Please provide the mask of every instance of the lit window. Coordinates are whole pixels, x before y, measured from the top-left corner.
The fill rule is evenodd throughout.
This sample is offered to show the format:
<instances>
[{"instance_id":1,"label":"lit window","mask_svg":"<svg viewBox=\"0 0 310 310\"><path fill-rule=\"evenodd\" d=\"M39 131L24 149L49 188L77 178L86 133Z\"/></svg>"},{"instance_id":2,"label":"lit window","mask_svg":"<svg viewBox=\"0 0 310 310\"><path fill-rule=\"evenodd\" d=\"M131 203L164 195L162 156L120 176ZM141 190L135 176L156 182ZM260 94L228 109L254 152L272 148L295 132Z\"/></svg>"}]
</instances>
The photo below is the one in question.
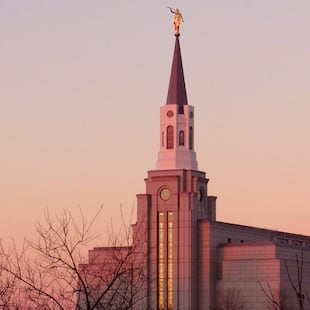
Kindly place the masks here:
<instances>
[{"instance_id":1,"label":"lit window","mask_svg":"<svg viewBox=\"0 0 310 310\"><path fill-rule=\"evenodd\" d=\"M167 309L173 309L173 212L163 213L165 212L159 212L158 215L158 310Z\"/></svg>"},{"instance_id":2,"label":"lit window","mask_svg":"<svg viewBox=\"0 0 310 310\"><path fill-rule=\"evenodd\" d=\"M165 268L164 264L165 259L164 242L165 236L164 238L165 233L164 218L164 214L163 212L159 212L158 217L158 308L160 309L164 309L165 281Z\"/></svg>"},{"instance_id":3,"label":"lit window","mask_svg":"<svg viewBox=\"0 0 310 310\"><path fill-rule=\"evenodd\" d=\"M168 236L167 253L168 257L167 276L167 287L168 299L167 297L168 305L168 309L172 309L173 307L173 214L172 212L168 212Z\"/></svg>"}]
</instances>

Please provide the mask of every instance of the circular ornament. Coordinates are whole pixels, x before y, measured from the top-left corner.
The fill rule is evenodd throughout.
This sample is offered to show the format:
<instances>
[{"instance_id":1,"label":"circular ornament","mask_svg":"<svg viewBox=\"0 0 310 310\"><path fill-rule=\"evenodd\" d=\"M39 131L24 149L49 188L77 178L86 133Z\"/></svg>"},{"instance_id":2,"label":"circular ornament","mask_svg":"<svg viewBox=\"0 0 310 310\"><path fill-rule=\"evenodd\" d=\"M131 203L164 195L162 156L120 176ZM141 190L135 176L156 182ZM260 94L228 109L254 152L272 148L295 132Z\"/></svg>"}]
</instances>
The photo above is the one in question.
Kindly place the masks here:
<instances>
[{"instance_id":1,"label":"circular ornament","mask_svg":"<svg viewBox=\"0 0 310 310\"><path fill-rule=\"evenodd\" d=\"M165 201L169 200L171 196L171 193L169 189L167 188L165 188L161 190L160 194L160 198Z\"/></svg>"},{"instance_id":2,"label":"circular ornament","mask_svg":"<svg viewBox=\"0 0 310 310\"><path fill-rule=\"evenodd\" d=\"M170 119L173 115L173 111L169 110L167 113L167 115Z\"/></svg>"}]
</instances>

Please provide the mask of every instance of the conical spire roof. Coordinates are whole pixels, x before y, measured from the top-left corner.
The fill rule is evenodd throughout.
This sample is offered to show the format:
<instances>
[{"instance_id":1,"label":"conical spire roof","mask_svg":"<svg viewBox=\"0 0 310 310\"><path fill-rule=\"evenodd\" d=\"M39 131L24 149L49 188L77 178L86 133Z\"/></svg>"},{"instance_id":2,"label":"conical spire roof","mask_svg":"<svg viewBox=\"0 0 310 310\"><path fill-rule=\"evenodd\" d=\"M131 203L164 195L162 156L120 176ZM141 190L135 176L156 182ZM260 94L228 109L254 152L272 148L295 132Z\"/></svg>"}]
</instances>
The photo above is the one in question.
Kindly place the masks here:
<instances>
[{"instance_id":1,"label":"conical spire roof","mask_svg":"<svg viewBox=\"0 0 310 310\"><path fill-rule=\"evenodd\" d=\"M179 105L179 113L183 115L183 105L187 105L187 95L186 90L183 70L181 53L179 40L179 36L176 37L173 60L172 65L169 86L167 100L167 104L175 104Z\"/></svg>"}]
</instances>

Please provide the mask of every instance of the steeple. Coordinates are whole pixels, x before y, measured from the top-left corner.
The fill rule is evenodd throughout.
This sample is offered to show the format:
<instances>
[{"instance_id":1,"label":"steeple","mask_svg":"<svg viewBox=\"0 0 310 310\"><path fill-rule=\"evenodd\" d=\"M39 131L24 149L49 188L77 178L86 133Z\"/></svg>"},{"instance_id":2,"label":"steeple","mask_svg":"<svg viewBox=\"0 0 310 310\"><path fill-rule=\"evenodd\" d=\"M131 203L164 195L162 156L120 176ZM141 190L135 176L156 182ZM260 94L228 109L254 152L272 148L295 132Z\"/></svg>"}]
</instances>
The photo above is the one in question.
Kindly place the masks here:
<instances>
[{"instance_id":1,"label":"steeple","mask_svg":"<svg viewBox=\"0 0 310 310\"><path fill-rule=\"evenodd\" d=\"M179 35L176 35L175 45L172 65L171 70L170 80L167 99L167 104L174 104L178 105L179 109L178 108L178 113L183 114L184 112L183 105L187 105L187 96L184 77L182 61L180 46L179 39Z\"/></svg>"},{"instance_id":2,"label":"steeple","mask_svg":"<svg viewBox=\"0 0 310 310\"><path fill-rule=\"evenodd\" d=\"M156 168L158 170L169 170L176 169L197 170L198 166L194 149L194 107L189 105L188 106L183 70L182 62L179 39L179 33L175 33L176 38L171 73L167 99L166 105L162 106L160 109L160 150L158 154L158 158Z\"/></svg>"}]
</instances>

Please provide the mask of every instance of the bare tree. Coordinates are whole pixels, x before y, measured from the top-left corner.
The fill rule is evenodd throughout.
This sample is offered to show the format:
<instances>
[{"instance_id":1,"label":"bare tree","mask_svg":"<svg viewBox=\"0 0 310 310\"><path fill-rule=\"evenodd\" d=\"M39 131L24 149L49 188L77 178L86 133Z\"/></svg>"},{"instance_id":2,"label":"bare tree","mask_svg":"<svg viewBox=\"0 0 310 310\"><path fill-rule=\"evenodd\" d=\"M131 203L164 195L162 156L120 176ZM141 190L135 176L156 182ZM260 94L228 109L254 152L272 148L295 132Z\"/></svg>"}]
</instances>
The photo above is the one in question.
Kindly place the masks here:
<instances>
[{"instance_id":1,"label":"bare tree","mask_svg":"<svg viewBox=\"0 0 310 310\"><path fill-rule=\"evenodd\" d=\"M283 292L280 291L276 293L272 288L269 282L266 283L266 285L262 285L264 284L260 281L258 281L260 287L267 299L268 307L271 310L286 310L285 303L285 297L283 293Z\"/></svg>"},{"instance_id":2,"label":"bare tree","mask_svg":"<svg viewBox=\"0 0 310 310\"><path fill-rule=\"evenodd\" d=\"M0 267L0 308L3 309L8 309L11 299L15 290L15 278L13 277L6 277L5 274L2 269L3 264L2 259L3 261L3 256L1 256Z\"/></svg>"},{"instance_id":3,"label":"bare tree","mask_svg":"<svg viewBox=\"0 0 310 310\"><path fill-rule=\"evenodd\" d=\"M296 274L295 272L293 273L297 275L297 280L294 280L291 272L289 269L287 261L285 261L285 266L287 274L290 284L293 289L297 299L299 307L299 310L304 310L304 305L306 294L304 291L303 284L303 265L304 261L303 250L301 247L301 254L299 259L299 257L297 253L296 252L295 258Z\"/></svg>"},{"instance_id":4,"label":"bare tree","mask_svg":"<svg viewBox=\"0 0 310 310\"><path fill-rule=\"evenodd\" d=\"M294 266L296 266L296 270L293 271L289 268L287 259L284 262L285 269L291 287L297 300L298 304L298 310L304 310L304 306L306 301L310 304L310 297L309 293L304 290L303 275L304 269L303 271L304 257L303 249L301 249L300 257L296 252ZM281 291L277 294L273 291L271 287L269 281L265 287L259 280L260 287L264 294L267 298L270 306L272 310L283 310L287 309L286 302L284 297L284 293L285 292Z\"/></svg>"},{"instance_id":5,"label":"bare tree","mask_svg":"<svg viewBox=\"0 0 310 310\"><path fill-rule=\"evenodd\" d=\"M36 225L37 240L33 242L27 241L19 252L14 244L10 248L6 248L2 245L0 250L1 264L0 300L4 303L3 309L42 309L46 310L59 309L81 309L85 310L98 309L130 309L137 301L138 291L144 280L144 271L141 264L136 259L136 247L130 244L122 246L118 243L118 237L110 235L111 244L105 248L95 248L89 262L82 254L82 250L86 248L96 236L91 233L91 229L101 209L88 223L82 213L78 222L71 213L65 210L61 216L52 216L47 212L44 223ZM129 229L124 230L129 234L124 238L130 242ZM28 300L28 305L18 302Z\"/></svg>"},{"instance_id":6,"label":"bare tree","mask_svg":"<svg viewBox=\"0 0 310 310\"><path fill-rule=\"evenodd\" d=\"M230 288L226 289L220 301L219 310L245 310L247 309L246 304L243 298L239 289L233 288Z\"/></svg>"}]
</instances>

